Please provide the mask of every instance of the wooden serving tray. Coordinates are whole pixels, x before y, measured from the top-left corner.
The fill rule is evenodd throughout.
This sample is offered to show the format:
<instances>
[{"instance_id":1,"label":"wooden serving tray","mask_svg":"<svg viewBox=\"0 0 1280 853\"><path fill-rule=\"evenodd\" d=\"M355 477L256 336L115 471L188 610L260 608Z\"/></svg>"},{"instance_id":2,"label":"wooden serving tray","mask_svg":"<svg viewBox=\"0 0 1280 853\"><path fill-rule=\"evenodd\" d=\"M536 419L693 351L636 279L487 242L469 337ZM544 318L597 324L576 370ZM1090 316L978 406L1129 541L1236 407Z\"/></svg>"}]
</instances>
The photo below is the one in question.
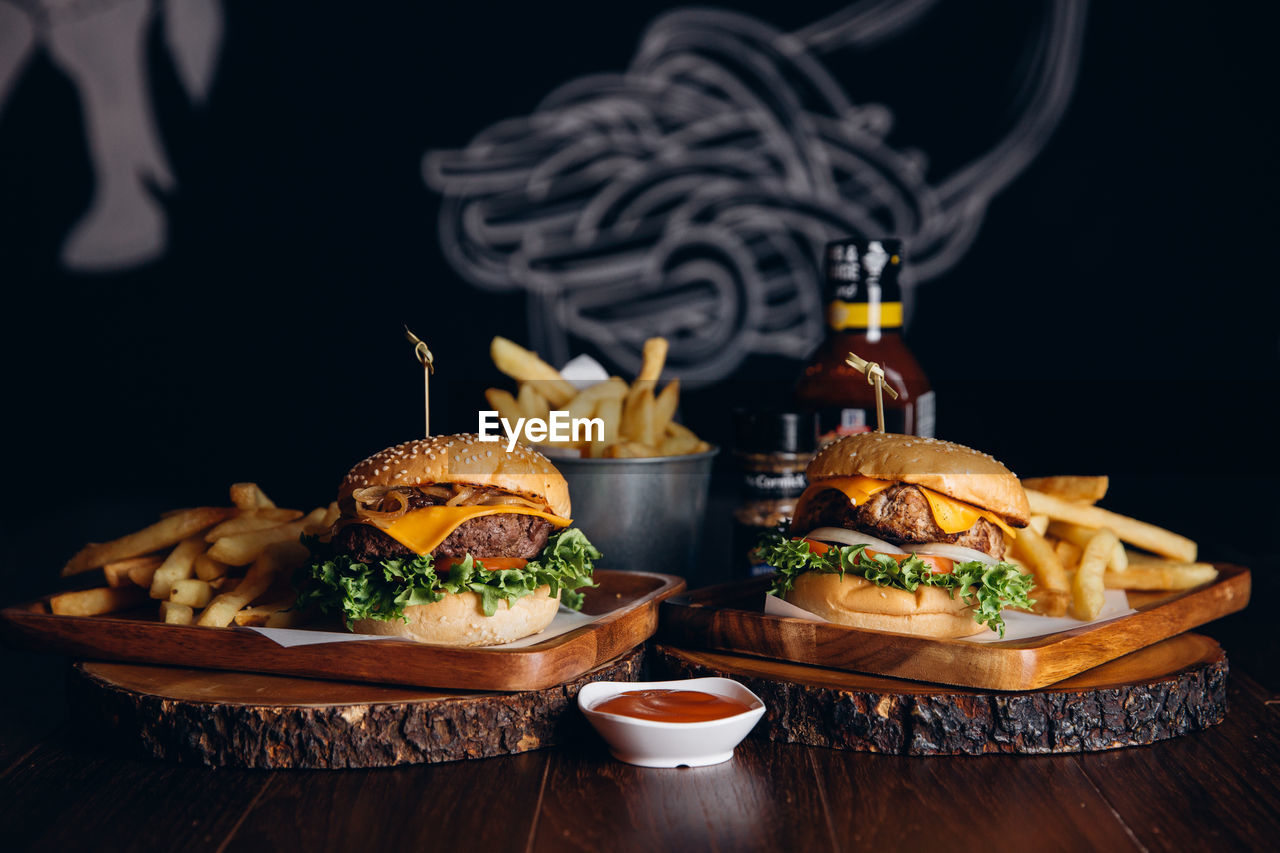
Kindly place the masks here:
<instances>
[{"instance_id":1,"label":"wooden serving tray","mask_svg":"<svg viewBox=\"0 0 1280 853\"><path fill-rule=\"evenodd\" d=\"M583 612L601 617L589 624L534 645L513 649L455 648L428 645L405 640L378 640L283 647L259 633L246 630L160 624L155 618L155 601L139 612L86 617L49 614L45 599L0 610L0 629L11 643L32 650L98 660L115 660L437 688L491 691L539 690L565 683L641 644L653 634L658 623L657 603L685 587L683 578L657 573L600 570L593 574L598 587L587 591Z\"/></svg>"},{"instance_id":2,"label":"wooden serving tray","mask_svg":"<svg viewBox=\"0 0 1280 853\"><path fill-rule=\"evenodd\" d=\"M1246 607L1250 596L1251 577L1247 568L1219 563L1217 580L1193 589L1170 592L1128 592L1130 606L1138 612L1113 620L1027 640L986 643L919 637L764 614L762 602L772 579L764 577L720 585L669 598L662 606L659 636L666 645L750 655L809 665L930 682L1003 691L1031 690L1046 686Z\"/></svg>"}]
</instances>

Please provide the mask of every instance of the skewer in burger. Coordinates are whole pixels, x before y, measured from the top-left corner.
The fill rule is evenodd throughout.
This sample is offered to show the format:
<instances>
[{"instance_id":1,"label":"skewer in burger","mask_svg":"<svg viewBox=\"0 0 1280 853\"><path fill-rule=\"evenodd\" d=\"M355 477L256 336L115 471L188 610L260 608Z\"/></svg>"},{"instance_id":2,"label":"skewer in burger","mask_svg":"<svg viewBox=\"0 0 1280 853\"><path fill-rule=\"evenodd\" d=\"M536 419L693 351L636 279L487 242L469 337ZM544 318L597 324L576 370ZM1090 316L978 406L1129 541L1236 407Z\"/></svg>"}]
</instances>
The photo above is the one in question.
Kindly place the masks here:
<instances>
[{"instance_id":1,"label":"skewer in burger","mask_svg":"<svg viewBox=\"0 0 1280 853\"><path fill-rule=\"evenodd\" d=\"M790 538L772 534L758 548L756 554L777 571L771 592L804 609L838 624L931 637L966 637L991 629L1004 635L1004 607L1031 608L1029 592L1035 581L1012 564L1003 562L1005 539L1029 523L1028 500L1016 476L994 458L963 446L935 439L874 432L848 436L820 450L806 470L809 485L798 501L790 526Z\"/></svg>"},{"instance_id":2,"label":"skewer in burger","mask_svg":"<svg viewBox=\"0 0 1280 853\"><path fill-rule=\"evenodd\" d=\"M313 559L299 571L300 606L315 604L327 613L340 613L355 632L395 635L438 645L481 646L505 643L540 632L554 619L559 602L578 610L582 603L581 588L592 586L593 563L601 554L571 522L567 481L543 455L519 446L509 453L470 434L431 437L390 447L357 464L344 478L337 493L341 515L330 530L308 542Z\"/></svg>"}]
</instances>

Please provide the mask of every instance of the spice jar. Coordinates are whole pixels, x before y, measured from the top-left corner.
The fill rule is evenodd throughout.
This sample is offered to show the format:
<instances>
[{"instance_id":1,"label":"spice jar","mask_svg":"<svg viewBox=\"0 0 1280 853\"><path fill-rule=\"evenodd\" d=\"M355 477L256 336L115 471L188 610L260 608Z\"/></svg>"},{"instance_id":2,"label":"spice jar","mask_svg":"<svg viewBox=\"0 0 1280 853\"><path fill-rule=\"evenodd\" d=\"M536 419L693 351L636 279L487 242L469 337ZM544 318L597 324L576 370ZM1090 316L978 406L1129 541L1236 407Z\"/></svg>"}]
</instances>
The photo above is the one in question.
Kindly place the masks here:
<instances>
[{"instance_id":1,"label":"spice jar","mask_svg":"<svg viewBox=\"0 0 1280 853\"><path fill-rule=\"evenodd\" d=\"M805 470L815 449L817 436L817 417L812 413L770 410L736 410L735 415L735 438L734 455L739 477L739 502L734 512L732 565L734 574L739 577L767 574L773 571L769 565L752 561L749 555L762 533L771 531L790 519L799 497L806 488Z\"/></svg>"}]
</instances>

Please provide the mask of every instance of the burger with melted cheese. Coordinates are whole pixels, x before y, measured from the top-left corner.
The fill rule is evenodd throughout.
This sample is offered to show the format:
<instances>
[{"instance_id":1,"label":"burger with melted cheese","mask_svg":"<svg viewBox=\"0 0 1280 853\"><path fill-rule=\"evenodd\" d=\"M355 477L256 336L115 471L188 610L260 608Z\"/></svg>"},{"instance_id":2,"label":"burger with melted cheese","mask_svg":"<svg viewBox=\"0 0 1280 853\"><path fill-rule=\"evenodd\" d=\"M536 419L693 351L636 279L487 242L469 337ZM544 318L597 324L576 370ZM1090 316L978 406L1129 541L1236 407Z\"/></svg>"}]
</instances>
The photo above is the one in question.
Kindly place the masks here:
<instances>
[{"instance_id":1,"label":"burger with melted cheese","mask_svg":"<svg viewBox=\"0 0 1280 853\"><path fill-rule=\"evenodd\" d=\"M934 439L873 432L848 436L820 450L806 470L809 485L796 504L788 537L772 536L760 545L756 554L777 571L772 592L807 610L839 624L933 637L964 637L989 629L1004 633L1003 607L1029 608L1032 578L1003 560L1006 540L1029 522L1028 500L1016 476L992 457L959 445Z\"/></svg>"},{"instance_id":2,"label":"burger with melted cheese","mask_svg":"<svg viewBox=\"0 0 1280 853\"><path fill-rule=\"evenodd\" d=\"M340 613L355 632L396 635L438 645L481 646L510 642L541 631L553 620L559 603L580 609L583 588L592 586L593 561L601 555L578 529L571 527L569 489L561 473L540 453L518 446L511 452L469 434L431 437L390 447L356 465L343 479L337 495L341 516L327 533L308 541L313 559L299 571L300 605L316 604L325 612Z\"/></svg>"}]
</instances>

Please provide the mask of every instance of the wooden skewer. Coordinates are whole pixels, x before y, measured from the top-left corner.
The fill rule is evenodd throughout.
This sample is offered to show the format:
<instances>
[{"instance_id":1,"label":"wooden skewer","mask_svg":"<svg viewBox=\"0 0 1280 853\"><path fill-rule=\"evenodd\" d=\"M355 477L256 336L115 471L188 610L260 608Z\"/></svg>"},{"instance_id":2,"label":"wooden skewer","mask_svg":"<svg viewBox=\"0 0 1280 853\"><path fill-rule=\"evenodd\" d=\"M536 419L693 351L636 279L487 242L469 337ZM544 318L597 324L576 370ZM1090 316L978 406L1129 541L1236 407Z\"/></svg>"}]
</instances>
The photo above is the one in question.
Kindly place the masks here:
<instances>
[{"instance_id":1,"label":"wooden skewer","mask_svg":"<svg viewBox=\"0 0 1280 853\"><path fill-rule=\"evenodd\" d=\"M434 370L434 358L426 344L411 331L406 324L405 329L406 338L414 344L414 353L424 367L424 430L427 437L431 436L430 427L429 398L429 379Z\"/></svg>"},{"instance_id":2,"label":"wooden skewer","mask_svg":"<svg viewBox=\"0 0 1280 853\"><path fill-rule=\"evenodd\" d=\"M885 432L883 399L882 394L888 392L892 398L896 399L900 396L893 387L886 384L884 371L877 363L864 360L852 352L849 352L846 359L847 364L862 372L866 377L869 383L875 388L877 417L878 428L881 433Z\"/></svg>"}]
</instances>

